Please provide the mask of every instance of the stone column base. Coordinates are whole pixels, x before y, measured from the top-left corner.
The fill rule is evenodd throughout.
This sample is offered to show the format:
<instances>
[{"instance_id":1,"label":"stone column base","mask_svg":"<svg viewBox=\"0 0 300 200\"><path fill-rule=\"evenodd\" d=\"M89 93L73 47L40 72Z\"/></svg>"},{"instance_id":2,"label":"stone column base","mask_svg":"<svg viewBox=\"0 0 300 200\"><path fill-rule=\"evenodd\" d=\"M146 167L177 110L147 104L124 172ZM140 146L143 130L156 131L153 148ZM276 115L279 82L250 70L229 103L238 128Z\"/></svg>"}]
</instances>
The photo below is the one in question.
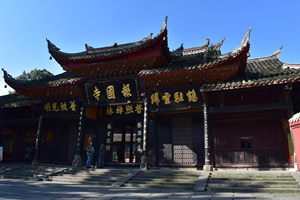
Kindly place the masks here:
<instances>
[{"instance_id":1,"label":"stone column base","mask_svg":"<svg viewBox=\"0 0 300 200\"><path fill-rule=\"evenodd\" d=\"M203 165L203 171L213 171L213 166L211 165Z\"/></svg>"},{"instance_id":2,"label":"stone column base","mask_svg":"<svg viewBox=\"0 0 300 200\"><path fill-rule=\"evenodd\" d=\"M74 160L72 162L72 167L77 167L78 168L82 167L82 159L80 155L74 155Z\"/></svg>"},{"instance_id":3,"label":"stone column base","mask_svg":"<svg viewBox=\"0 0 300 200\"><path fill-rule=\"evenodd\" d=\"M34 159L31 164L32 166L36 166L40 165L40 164L39 160L35 159Z\"/></svg>"}]
</instances>

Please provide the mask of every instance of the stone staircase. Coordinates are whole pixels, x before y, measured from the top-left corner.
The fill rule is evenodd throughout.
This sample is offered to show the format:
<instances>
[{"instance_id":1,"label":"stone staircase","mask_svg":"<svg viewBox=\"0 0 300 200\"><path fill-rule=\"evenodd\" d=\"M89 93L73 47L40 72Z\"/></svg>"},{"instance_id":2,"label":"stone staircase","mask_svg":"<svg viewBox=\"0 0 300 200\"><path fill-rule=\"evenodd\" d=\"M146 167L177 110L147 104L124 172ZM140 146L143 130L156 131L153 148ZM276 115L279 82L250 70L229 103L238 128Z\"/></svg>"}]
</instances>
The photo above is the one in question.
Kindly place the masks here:
<instances>
[{"instance_id":1,"label":"stone staircase","mask_svg":"<svg viewBox=\"0 0 300 200\"><path fill-rule=\"evenodd\" d=\"M223 192L272 192L270 193L277 192L287 193L294 192L300 192L300 186L291 173L285 172L244 172L246 171L240 172L234 172L212 172L209 177L206 187L206 191Z\"/></svg>"},{"instance_id":2,"label":"stone staircase","mask_svg":"<svg viewBox=\"0 0 300 200\"><path fill-rule=\"evenodd\" d=\"M35 180L45 176L63 171L67 170L68 168L64 166L38 166L24 165L18 164L20 165L2 165L0 171L0 178L5 179L16 179L31 180Z\"/></svg>"},{"instance_id":3,"label":"stone staircase","mask_svg":"<svg viewBox=\"0 0 300 200\"><path fill-rule=\"evenodd\" d=\"M200 175L200 171L184 170L167 170L163 169L165 170L157 170L141 171L134 176L126 182L123 186L124 187L128 187L149 188L169 189L184 190L193 190L194 187L197 182Z\"/></svg>"},{"instance_id":4,"label":"stone staircase","mask_svg":"<svg viewBox=\"0 0 300 200\"><path fill-rule=\"evenodd\" d=\"M125 176L130 172L130 169L118 169L120 168L113 169L109 169L83 168L72 168L67 171L62 172L54 174L50 176L48 176L42 179L44 181L58 182L62 183L75 184L99 185L105 185L109 186L121 179Z\"/></svg>"}]
</instances>

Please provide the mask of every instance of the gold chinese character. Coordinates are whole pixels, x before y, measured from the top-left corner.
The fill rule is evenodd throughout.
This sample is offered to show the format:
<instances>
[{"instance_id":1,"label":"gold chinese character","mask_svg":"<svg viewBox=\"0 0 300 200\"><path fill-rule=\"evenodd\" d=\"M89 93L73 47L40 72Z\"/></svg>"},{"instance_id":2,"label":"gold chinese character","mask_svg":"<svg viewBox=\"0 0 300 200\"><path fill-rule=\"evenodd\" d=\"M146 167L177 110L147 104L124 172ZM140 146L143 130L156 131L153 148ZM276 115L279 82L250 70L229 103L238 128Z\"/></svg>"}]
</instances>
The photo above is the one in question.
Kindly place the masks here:
<instances>
[{"instance_id":1,"label":"gold chinese character","mask_svg":"<svg viewBox=\"0 0 300 200\"><path fill-rule=\"evenodd\" d=\"M108 107L107 107L106 111L106 115L112 115L114 113L112 107L110 106ZM110 125L110 124L109 123L109 125ZM110 128L111 130L111 127Z\"/></svg>"},{"instance_id":2,"label":"gold chinese character","mask_svg":"<svg viewBox=\"0 0 300 200\"><path fill-rule=\"evenodd\" d=\"M179 103L179 102L183 102L184 101L183 94L182 92L176 92L174 95L174 102Z\"/></svg>"},{"instance_id":3,"label":"gold chinese character","mask_svg":"<svg viewBox=\"0 0 300 200\"><path fill-rule=\"evenodd\" d=\"M70 108L72 111L76 111L76 105L75 101L70 101Z\"/></svg>"},{"instance_id":4,"label":"gold chinese character","mask_svg":"<svg viewBox=\"0 0 300 200\"><path fill-rule=\"evenodd\" d=\"M68 110L67 105L65 102L61 102L60 105L61 111L67 111Z\"/></svg>"},{"instance_id":5,"label":"gold chinese character","mask_svg":"<svg viewBox=\"0 0 300 200\"><path fill-rule=\"evenodd\" d=\"M110 145L106 145L106 150L109 151L110 151Z\"/></svg>"},{"instance_id":6,"label":"gold chinese character","mask_svg":"<svg viewBox=\"0 0 300 200\"><path fill-rule=\"evenodd\" d=\"M128 83L127 85L123 84L122 91L120 92L122 92L124 97L129 97L133 95L130 93L130 84Z\"/></svg>"},{"instance_id":7,"label":"gold chinese character","mask_svg":"<svg viewBox=\"0 0 300 200\"><path fill-rule=\"evenodd\" d=\"M143 109L143 108L142 104L137 104L135 110L137 113L137 114L141 114Z\"/></svg>"},{"instance_id":8,"label":"gold chinese character","mask_svg":"<svg viewBox=\"0 0 300 200\"><path fill-rule=\"evenodd\" d=\"M111 124L108 124L107 127L107 129L112 129L112 128Z\"/></svg>"},{"instance_id":9,"label":"gold chinese character","mask_svg":"<svg viewBox=\"0 0 300 200\"><path fill-rule=\"evenodd\" d=\"M170 98L171 96L169 92L165 92L164 95L163 97L162 95L162 99L163 99L165 104L170 104Z\"/></svg>"},{"instance_id":10,"label":"gold chinese character","mask_svg":"<svg viewBox=\"0 0 300 200\"><path fill-rule=\"evenodd\" d=\"M137 137L137 142L140 143L141 143L142 139L139 137L138 139Z\"/></svg>"},{"instance_id":11,"label":"gold chinese character","mask_svg":"<svg viewBox=\"0 0 300 200\"><path fill-rule=\"evenodd\" d=\"M44 105L44 109L48 112L52 111L51 110L51 106L49 102Z\"/></svg>"},{"instance_id":12,"label":"gold chinese character","mask_svg":"<svg viewBox=\"0 0 300 200\"><path fill-rule=\"evenodd\" d=\"M142 134L142 131L140 129L137 134L139 136L143 135Z\"/></svg>"},{"instance_id":13,"label":"gold chinese character","mask_svg":"<svg viewBox=\"0 0 300 200\"><path fill-rule=\"evenodd\" d=\"M107 94L107 98L110 99L115 99L115 93L114 86L113 85L109 85L106 89Z\"/></svg>"},{"instance_id":14,"label":"gold chinese character","mask_svg":"<svg viewBox=\"0 0 300 200\"><path fill-rule=\"evenodd\" d=\"M137 125L137 128L142 128L142 125L140 121Z\"/></svg>"},{"instance_id":15,"label":"gold chinese character","mask_svg":"<svg viewBox=\"0 0 300 200\"><path fill-rule=\"evenodd\" d=\"M141 151L141 145L138 145L137 148L138 151Z\"/></svg>"},{"instance_id":16,"label":"gold chinese character","mask_svg":"<svg viewBox=\"0 0 300 200\"><path fill-rule=\"evenodd\" d=\"M111 139L109 138L107 138L106 141L107 144L110 144L111 143Z\"/></svg>"},{"instance_id":17,"label":"gold chinese character","mask_svg":"<svg viewBox=\"0 0 300 200\"><path fill-rule=\"evenodd\" d=\"M101 93L99 89L98 89L96 85L95 88L93 96L99 101L100 93Z\"/></svg>"},{"instance_id":18,"label":"gold chinese character","mask_svg":"<svg viewBox=\"0 0 300 200\"><path fill-rule=\"evenodd\" d=\"M197 102L198 98L196 93L194 89L191 91L187 91L189 92L185 94L188 96L188 101L191 102L192 101L193 102Z\"/></svg>"},{"instance_id":19,"label":"gold chinese character","mask_svg":"<svg viewBox=\"0 0 300 200\"><path fill-rule=\"evenodd\" d=\"M52 105L52 111L57 111L55 112L59 111L59 108L56 102L53 102Z\"/></svg>"},{"instance_id":20,"label":"gold chinese character","mask_svg":"<svg viewBox=\"0 0 300 200\"><path fill-rule=\"evenodd\" d=\"M133 113L133 106L131 105L126 105L125 110L126 110L125 114L128 114Z\"/></svg>"},{"instance_id":21,"label":"gold chinese character","mask_svg":"<svg viewBox=\"0 0 300 200\"><path fill-rule=\"evenodd\" d=\"M111 133L111 131L108 131L107 133L107 137L110 137Z\"/></svg>"},{"instance_id":22,"label":"gold chinese character","mask_svg":"<svg viewBox=\"0 0 300 200\"><path fill-rule=\"evenodd\" d=\"M152 94L151 97L151 104L152 104L156 103L158 107L160 101L159 98L157 91L156 93Z\"/></svg>"},{"instance_id":23,"label":"gold chinese character","mask_svg":"<svg viewBox=\"0 0 300 200\"><path fill-rule=\"evenodd\" d=\"M117 114L118 114L122 115L124 111L123 106L117 106L116 113Z\"/></svg>"}]
</instances>

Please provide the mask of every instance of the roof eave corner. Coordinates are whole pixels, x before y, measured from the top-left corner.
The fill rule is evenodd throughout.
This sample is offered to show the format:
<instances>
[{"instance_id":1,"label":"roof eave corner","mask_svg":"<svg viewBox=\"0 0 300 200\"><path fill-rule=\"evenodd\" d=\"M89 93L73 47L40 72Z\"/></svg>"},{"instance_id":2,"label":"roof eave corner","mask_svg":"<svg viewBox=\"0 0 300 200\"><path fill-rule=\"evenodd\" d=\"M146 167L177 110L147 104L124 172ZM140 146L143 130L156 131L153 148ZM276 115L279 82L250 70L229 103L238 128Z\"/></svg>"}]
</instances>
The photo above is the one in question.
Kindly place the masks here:
<instances>
[{"instance_id":1,"label":"roof eave corner","mask_svg":"<svg viewBox=\"0 0 300 200\"><path fill-rule=\"evenodd\" d=\"M46 38L46 40L48 44L48 50L51 55L52 53L50 52L56 51L60 51L60 49L54 45L51 41Z\"/></svg>"},{"instance_id":2,"label":"roof eave corner","mask_svg":"<svg viewBox=\"0 0 300 200\"><path fill-rule=\"evenodd\" d=\"M2 70L4 74L4 76L5 82L11 80L15 79L9 74L8 73L6 70L5 71L3 67Z\"/></svg>"}]
</instances>

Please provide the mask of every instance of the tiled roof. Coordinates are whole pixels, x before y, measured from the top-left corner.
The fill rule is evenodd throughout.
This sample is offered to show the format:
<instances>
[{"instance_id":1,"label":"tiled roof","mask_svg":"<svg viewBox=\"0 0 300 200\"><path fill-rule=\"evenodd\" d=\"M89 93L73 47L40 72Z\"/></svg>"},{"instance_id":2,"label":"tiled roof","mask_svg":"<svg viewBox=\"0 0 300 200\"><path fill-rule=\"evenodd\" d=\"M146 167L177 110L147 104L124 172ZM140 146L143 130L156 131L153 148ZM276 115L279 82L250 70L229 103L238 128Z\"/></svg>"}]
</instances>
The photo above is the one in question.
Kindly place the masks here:
<instances>
[{"instance_id":1,"label":"tiled roof","mask_svg":"<svg viewBox=\"0 0 300 200\"><path fill-rule=\"evenodd\" d=\"M255 59L248 59L244 74L242 77L239 77L229 82L205 84L201 86L201 91L209 91L226 90L243 88L263 86L270 85L287 83L292 82L300 81L300 70L295 68L283 68L284 63L281 62L278 58L282 47L272 55L268 57L259 58Z\"/></svg>"},{"instance_id":2,"label":"tiled roof","mask_svg":"<svg viewBox=\"0 0 300 200\"><path fill-rule=\"evenodd\" d=\"M14 89L23 89L51 87L55 86L64 85L71 85L76 83L86 78L83 77L79 77L73 74L66 72L65 72L61 74L45 78L46 79L30 80L32 81L24 80L16 80L3 69L2 69L4 73L4 77L5 81L8 85Z\"/></svg>"},{"instance_id":3,"label":"tiled roof","mask_svg":"<svg viewBox=\"0 0 300 200\"><path fill-rule=\"evenodd\" d=\"M94 48L86 44L85 47L86 47L86 51L81 52L77 53L67 53L63 52L47 39L49 53L59 62L61 62L57 59L64 59L68 61L91 60L114 57L121 55L125 55L139 51L155 43L163 38L166 40L167 30L167 16L166 19L163 25L163 27L158 35L152 39L152 33L148 36L137 42L119 45L116 43L113 45L109 47L99 48Z\"/></svg>"},{"instance_id":4,"label":"tiled roof","mask_svg":"<svg viewBox=\"0 0 300 200\"><path fill-rule=\"evenodd\" d=\"M164 73L169 73L182 71L195 70L199 70L208 67L212 67L217 64L235 57L241 53L245 48L249 47L249 42L251 29L250 27L246 35L243 39L239 47L233 51L222 55L220 55L220 48L225 38L219 43L210 47L200 47L194 51L194 50L185 51L181 56L173 56L173 60L169 65L158 68L146 70L142 70L139 74L141 76L145 76ZM171 54L172 56L172 51Z\"/></svg>"},{"instance_id":5,"label":"tiled roof","mask_svg":"<svg viewBox=\"0 0 300 200\"><path fill-rule=\"evenodd\" d=\"M15 107L26 106L36 104L42 102L39 100L32 100L27 97L21 95L17 93L13 93L8 95L0 96L0 108Z\"/></svg>"}]
</instances>

